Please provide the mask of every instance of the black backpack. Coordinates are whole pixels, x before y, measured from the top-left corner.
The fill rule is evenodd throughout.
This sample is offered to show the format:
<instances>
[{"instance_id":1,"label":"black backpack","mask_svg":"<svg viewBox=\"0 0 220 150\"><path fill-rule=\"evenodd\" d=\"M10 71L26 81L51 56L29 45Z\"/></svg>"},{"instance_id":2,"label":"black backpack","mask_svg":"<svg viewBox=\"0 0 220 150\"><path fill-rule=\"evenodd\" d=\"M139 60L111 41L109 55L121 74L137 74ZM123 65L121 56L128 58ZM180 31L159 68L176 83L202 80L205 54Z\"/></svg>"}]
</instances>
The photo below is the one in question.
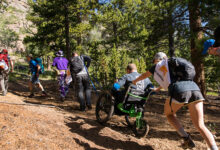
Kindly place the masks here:
<instances>
[{"instance_id":1,"label":"black backpack","mask_svg":"<svg viewBox=\"0 0 220 150\"><path fill-rule=\"evenodd\" d=\"M168 60L169 69L170 73L171 83L174 83L178 81L193 81L194 78L196 74L194 66L188 61L185 59L177 57L173 57Z\"/></svg>"},{"instance_id":2,"label":"black backpack","mask_svg":"<svg viewBox=\"0 0 220 150\"><path fill-rule=\"evenodd\" d=\"M83 70L84 66L83 58L80 56L75 56L77 57L73 57L71 60L71 62L70 67L72 68L70 68L73 73L76 74L77 74Z\"/></svg>"}]
</instances>

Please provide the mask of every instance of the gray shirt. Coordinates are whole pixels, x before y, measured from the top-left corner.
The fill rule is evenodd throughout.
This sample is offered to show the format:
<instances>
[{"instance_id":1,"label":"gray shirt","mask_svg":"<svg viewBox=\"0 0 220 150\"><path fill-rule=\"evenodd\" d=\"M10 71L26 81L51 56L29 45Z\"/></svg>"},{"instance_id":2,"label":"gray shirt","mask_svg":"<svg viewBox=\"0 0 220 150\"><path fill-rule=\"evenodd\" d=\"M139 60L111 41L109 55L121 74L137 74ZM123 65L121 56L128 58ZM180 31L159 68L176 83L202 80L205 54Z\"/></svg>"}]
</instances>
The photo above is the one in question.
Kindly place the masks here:
<instances>
[{"instance_id":1,"label":"gray shirt","mask_svg":"<svg viewBox=\"0 0 220 150\"><path fill-rule=\"evenodd\" d=\"M86 69L88 69L88 66L89 68L91 62L91 58L90 57L85 55L80 55L82 56L77 56L75 57L80 57L83 62L84 66L82 70L83 71L81 71L76 75L78 76L83 75L87 75L87 73Z\"/></svg>"},{"instance_id":2,"label":"gray shirt","mask_svg":"<svg viewBox=\"0 0 220 150\"><path fill-rule=\"evenodd\" d=\"M137 72L133 72L128 74L123 75L120 79L119 78L117 83L121 86L120 87L126 86L125 85L127 81L132 81L136 79L136 78L140 76L141 75ZM149 78L147 78L141 81L137 82L137 84L136 84L138 89L144 90L148 87L147 86L151 84L152 86L151 80L150 82Z\"/></svg>"}]
</instances>

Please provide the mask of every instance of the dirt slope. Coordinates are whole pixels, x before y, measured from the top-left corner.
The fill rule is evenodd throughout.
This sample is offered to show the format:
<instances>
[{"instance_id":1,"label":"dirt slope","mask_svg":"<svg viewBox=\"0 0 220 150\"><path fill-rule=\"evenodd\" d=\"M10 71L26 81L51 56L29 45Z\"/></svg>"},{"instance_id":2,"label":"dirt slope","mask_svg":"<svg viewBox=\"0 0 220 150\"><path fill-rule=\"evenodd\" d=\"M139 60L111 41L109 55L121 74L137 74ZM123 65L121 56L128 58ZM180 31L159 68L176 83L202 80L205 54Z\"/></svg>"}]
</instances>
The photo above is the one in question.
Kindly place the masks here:
<instances>
[{"instance_id":1,"label":"dirt slope","mask_svg":"<svg viewBox=\"0 0 220 150\"><path fill-rule=\"evenodd\" d=\"M50 96L45 98L36 93L36 98L27 98L28 93L26 79L17 83L11 83L8 95L4 97L0 95L0 149L3 150L63 150L86 149L90 150L95 149L115 149L138 150L177 150L182 149L180 146L180 139L176 132L170 127L163 113L163 104L165 96L161 95L153 96L146 107L145 119L147 120L150 126L150 131L147 137L139 139L134 136L132 132L126 125L123 117L114 116L110 122L105 127L96 122L94 110L83 112L77 111L78 104L73 96L73 92L71 91L68 98L64 103L56 102L59 93L54 91L57 90L54 82L48 83L47 81L43 82ZM209 105L205 105L205 118L207 126L210 128L215 135L218 146L220 147L220 122L219 118L220 114L220 105ZM183 109L178 114L187 132L190 132L196 144L196 149L206 149L206 144L194 127L193 129L187 109Z\"/></svg>"}]
</instances>

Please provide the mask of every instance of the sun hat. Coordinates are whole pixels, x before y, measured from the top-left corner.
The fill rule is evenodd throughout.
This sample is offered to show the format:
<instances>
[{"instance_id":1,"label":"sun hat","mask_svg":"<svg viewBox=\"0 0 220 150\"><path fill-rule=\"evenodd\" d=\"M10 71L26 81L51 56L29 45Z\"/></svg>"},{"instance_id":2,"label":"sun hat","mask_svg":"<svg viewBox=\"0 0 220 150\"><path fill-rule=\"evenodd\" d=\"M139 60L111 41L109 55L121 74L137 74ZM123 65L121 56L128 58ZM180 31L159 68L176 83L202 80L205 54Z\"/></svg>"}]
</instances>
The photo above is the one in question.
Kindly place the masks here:
<instances>
[{"instance_id":1,"label":"sun hat","mask_svg":"<svg viewBox=\"0 0 220 150\"><path fill-rule=\"evenodd\" d=\"M61 50L59 50L56 54L57 57L62 57L63 55L63 51Z\"/></svg>"}]
</instances>

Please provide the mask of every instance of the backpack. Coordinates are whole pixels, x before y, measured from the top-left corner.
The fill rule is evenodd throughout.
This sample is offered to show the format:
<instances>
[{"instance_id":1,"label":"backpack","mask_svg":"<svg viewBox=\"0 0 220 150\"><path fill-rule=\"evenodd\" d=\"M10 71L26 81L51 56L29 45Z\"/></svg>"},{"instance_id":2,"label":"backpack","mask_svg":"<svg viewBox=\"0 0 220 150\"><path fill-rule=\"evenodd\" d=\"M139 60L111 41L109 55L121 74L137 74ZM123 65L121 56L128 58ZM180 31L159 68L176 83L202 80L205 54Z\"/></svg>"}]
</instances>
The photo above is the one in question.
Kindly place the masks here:
<instances>
[{"instance_id":1,"label":"backpack","mask_svg":"<svg viewBox=\"0 0 220 150\"><path fill-rule=\"evenodd\" d=\"M70 68L73 73L76 74L77 74L82 71L84 67L83 58L80 56L75 56L77 57L73 57L71 60L71 62L70 67L72 68Z\"/></svg>"},{"instance_id":2,"label":"backpack","mask_svg":"<svg viewBox=\"0 0 220 150\"><path fill-rule=\"evenodd\" d=\"M188 61L186 59L175 57L173 57L168 60L168 63L170 75L171 83L168 88L168 95L170 96L170 100L169 104L171 108L172 113L173 111L173 110L171 106L173 98L173 94L175 93L179 93L190 90L199 90L199 87L193 82L192 82L196 74L194 66ZM182 82L177 82L179 81L184 81Z\"/></svg>"},{"instance_id":3,"label":"backpack","mask_svg":"<svg viewBox=\"0 0 220 150\"><path fill-rule=\"evenodd\" d=\"M42 74L44 73L44 67L42 61L42 59L38 57L34 59L34 62L35 60L40 67L40 69L39 73Z\"/></svg>"},{"instance_id":4,"label":"backpack","mask_svg":"<svg viewBox=\"0 0 220 150\"><path fill-rule=\"evenodd\" d=\"M196 74L194 66L188 61L185 59L177 57L173 57L168 60L168 64L170 73L171 83L174 83L178 81L193 81L194 78Z\"/></svg>"},{"instance_id":5,"label":"backpack","mask_svg":"<svg viewBox=\"0 0 220 150\"><path fill-rule=\"evenodd\" d=\"M7 65L8 66L9 66L8 62L8 58L6 54L0 54L0 61L4 61Z\"/></svg>"}]
</instances>

